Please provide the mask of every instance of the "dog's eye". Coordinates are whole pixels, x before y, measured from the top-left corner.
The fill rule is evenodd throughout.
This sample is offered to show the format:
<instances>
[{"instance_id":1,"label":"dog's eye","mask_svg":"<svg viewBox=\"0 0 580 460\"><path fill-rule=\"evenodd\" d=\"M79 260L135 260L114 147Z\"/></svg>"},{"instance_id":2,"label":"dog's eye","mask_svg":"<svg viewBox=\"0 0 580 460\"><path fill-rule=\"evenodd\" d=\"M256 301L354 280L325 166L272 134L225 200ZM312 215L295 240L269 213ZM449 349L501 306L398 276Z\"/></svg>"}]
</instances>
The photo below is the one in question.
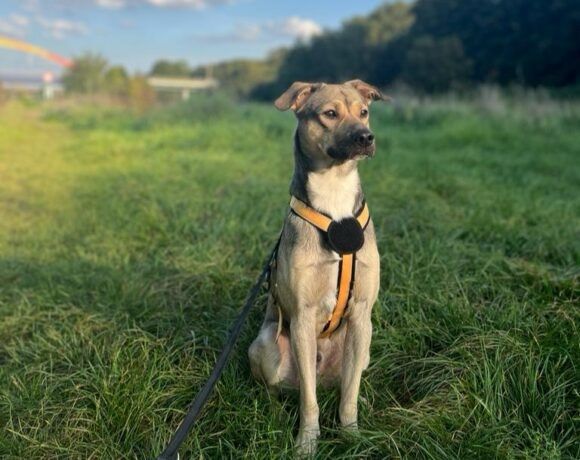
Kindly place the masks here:
<instances>
[{"instance_id":1,"label":"dog's eye","mask_svg":"<svg viewBox=\"0 0 580 460\"><path fill-rule=\"evenodd\" d=\"M369 109L362 109L360 113L360 116L364 118L365 117L367 117L369 113L368 110Z\"/></svg>"},{"instance_id":2,"label":"dog's eye","mask_svg":"<svg viewBox=\"0 0 580 460\"><path fill-rule=\"evenodd\" d=\"M332 119L337 118L337 112L334 110L328 110L324 112L324 114L325 116Z\"/></svg>"}]
</instances>

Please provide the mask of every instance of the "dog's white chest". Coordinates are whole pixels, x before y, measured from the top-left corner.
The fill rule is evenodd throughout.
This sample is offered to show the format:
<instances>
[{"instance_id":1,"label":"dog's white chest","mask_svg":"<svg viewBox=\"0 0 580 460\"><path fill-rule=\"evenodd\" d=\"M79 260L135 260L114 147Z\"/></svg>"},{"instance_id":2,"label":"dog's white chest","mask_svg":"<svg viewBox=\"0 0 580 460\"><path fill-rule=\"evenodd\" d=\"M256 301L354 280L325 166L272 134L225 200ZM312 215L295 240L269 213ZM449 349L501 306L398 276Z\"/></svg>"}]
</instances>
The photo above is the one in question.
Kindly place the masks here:
<instances>
[{"instance_id":1,"label":"dog's white chest","mask_svg":"<svg viewBox=\"0 0 580 460\"><path fill-rule=\"evenodd\" d=\"M309 174L307 184L307 191L313 207L328 215L334 220L340 220L347 217L352 217L358 190L360 186L360 180L356 169L344 175L334 173L331 168L330 172L314 173Z\"/></svg>"}]
</instances>

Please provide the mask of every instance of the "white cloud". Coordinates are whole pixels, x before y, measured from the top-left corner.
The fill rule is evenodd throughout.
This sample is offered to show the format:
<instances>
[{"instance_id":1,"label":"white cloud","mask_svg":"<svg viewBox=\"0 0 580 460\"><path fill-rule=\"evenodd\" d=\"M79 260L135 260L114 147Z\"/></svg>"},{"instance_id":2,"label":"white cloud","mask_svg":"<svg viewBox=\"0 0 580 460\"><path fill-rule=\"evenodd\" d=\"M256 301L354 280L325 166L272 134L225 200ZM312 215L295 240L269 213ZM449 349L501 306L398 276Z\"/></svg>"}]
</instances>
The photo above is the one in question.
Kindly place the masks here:
<instances>
[{"instance_id":1,"label":"white cloud","mask_svg":"<svg viewBox=\"0 0 580 460\"><path fill-rule=\"evenodd\" d=\"M119 9L125 6L126 6L126 4L125 0L96 0L96 4L99 6L106 8L113 9Z\"/></svg>"},{"instance_id":2,"label":"white cloud","mask_svg":"<svg viewBox=\"0 0 580 460\"><path fill-rule=\"evenodd\" d=\"M29 27L35 24L45 31L49 35L54 38L62 39L72 35L84 35L88 33L88 29L83 23L64 19L56 18L52 19L41 16L35 16L33 20L27 16L20 14L12 14L4 18L0 18L0 33L19 38L24 38L28 31Z\"/></svg>"},{"instance_id":3,"label":"white cloud","mask_svg":"<svg viewBox=\"0 0 580 460\"><path fill-rule=\"evenodd\" d=\"M28 26L30 22L29 18L25 16L17 14L12 14L5 18L0 18L0 32L13 37L21 38L25 36L27 31Z\"/></svg>"},{"instance_id":4,"label":"white cloud","mask_svg":"<svg viewBox=\"0 0 580 460\"><path fill-rule=\"evenodd\" d=\"M282 35L295 38L302 40L306 40L322 33L322 27L314 21L309 19L303 18L296 16L292 16L280 21L268 23L268 28L271 33Z\"/></svg>"},{"instance_id":5,"label":"white cloud","mask_svg":"<svg viewBox=\"0 0 580 460\"><path fill-rule=\"evenodd\" d=\"M215 2L209 2L205 0L145 0L148 4L159 7L190 7L198 9L203 8L209 3L217 3Z\"/></svg>"},{"instance_id":6,"label":"white cloud","mask_svg":"<svg viewBox=\"0 0 580 460\"><path fill-rule=\"evenodd\" d=\"M288 39L307 40L322 33L322 27L312 20L294 16L278 21L272 21L262 24L239 23L230 32L201 35L196 36L204 42L217 42L222 43L237 42L241 41L246 42L255 42L280 38Z\"/></svg>"},{"instance_id":7,"label":"white cloud","mask_svg":"<svg viewBox=\"0 0 580 460\"><path fill-rule=\"evenodd\" d=\"M200 9L221 4L233 3L236 0L93 0L95 4L104 8L113 9L117 9L129 6L142 5L148 5L160 8L185 8Z\"/></svg>"},{"instance_id":8,"label":"white cloud","mask_svg":"<svg viewBox=\"0 0 580 460\"><path fill-rule=\"evenodd\" d=\"M21 37L24 35L24 31L19 27L7 20L2 18L0 18L0 33L2 33L11 36L17 37Z\"/></svg>"},{"instance_id":9,"label":"white cloud","mask_svg":"<svg viewBox=\"0 0 580 460\"><path fill-rule=\"evenodd\" d=\"M81 22L71 21L64 19L53 19L42 17L36 17L35 19L37 24L41 26L51 37L58 39L63 39L69 36L87 35L89 29Z\"/></svg>"},{"instance_id":10,"label":"white cloud","mask_svg":"<svg viewBox=\"0 0 580 460\"><path fill-rule=\"evenodd\" d=\"M9 17L12 19L13 23L21 27L27 27L30 22L29 18L25 16L18 14L13 14Z\"/></svg>"},{"instance_id":11,"label":"white cloud","mask_svg":"<svg viewBox=\"0 0 580 460\"><path fill-rule=\"evenodd\" d=\"M263 33L262 26L255 24L239 24L233 32L229 35L232 40L251 41L249 42L259 40Z\"/></svg>"}]
</instances>

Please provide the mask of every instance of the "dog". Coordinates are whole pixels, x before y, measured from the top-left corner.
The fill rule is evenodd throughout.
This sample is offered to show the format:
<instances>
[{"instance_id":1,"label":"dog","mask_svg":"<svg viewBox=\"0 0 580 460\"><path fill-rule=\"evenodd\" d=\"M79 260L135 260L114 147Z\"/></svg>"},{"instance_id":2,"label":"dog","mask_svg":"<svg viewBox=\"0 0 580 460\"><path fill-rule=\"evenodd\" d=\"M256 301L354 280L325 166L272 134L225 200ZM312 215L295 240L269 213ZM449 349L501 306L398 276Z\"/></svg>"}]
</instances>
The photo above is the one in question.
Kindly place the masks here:
<instances>
[{"instance_id":1,"label":"dog","mask_svg":"<svg viewBox=\"0 0 580 460\"><path fill-rule=\"evenodd\" d=\"M314 453L319 432L319 408L316 395L317 383L327 386L339 385L341 393L339 416L342 427L357 430L358 397L362 372L369 364L372 329L371 310L378 296L380 280L380 263L374 228L370 217L363 223L356 213L363 213L366 206L357 168L358 161L375 155L375 138L369 127L369 105L374 101L387 99L378 89L360 80L354 80L339 84L294 82L274 103L279 110L293 110L298 121L294 139L295 168L290 188L293 208L285 220L275 262L272 266L267 308L261 329L248 351L253 376L275 393L287 388L300 389L300 425L295 445L300 454ZM349 251L354 255L349 288L341 290L345 261ZM303 217L308 216L330 223L327 232ZM341 294L346 300L340 319L334 318ZM329 231L332 224L341 231ZM331 233L340 244L330 241ZM326 330L333 321L331 334Z\"/></svg>"}]
</instances>

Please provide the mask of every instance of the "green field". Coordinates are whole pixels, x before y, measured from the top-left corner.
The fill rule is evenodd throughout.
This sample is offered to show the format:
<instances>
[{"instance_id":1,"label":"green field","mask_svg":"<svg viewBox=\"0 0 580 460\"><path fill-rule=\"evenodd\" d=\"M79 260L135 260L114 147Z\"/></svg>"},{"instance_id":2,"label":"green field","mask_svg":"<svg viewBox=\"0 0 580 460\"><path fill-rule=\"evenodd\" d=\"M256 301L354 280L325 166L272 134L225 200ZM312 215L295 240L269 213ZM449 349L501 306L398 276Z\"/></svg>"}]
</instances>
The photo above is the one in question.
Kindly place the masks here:
<instances>
[{"instance_id":1,"label":"green field","mask_svg":"<svg viewBox=\"0 0 580 460\"><path fill-rule=\"evenodd\" d=\"M294 118L263 105L234 105L220 97L198 99L187 105L132 116L119 109L69 105L8 104L0 108L0 458L147 459L160 452L210 371L233 320L278 233L285 214L292 163L291 140ZM318 458L493 459L580 459L580 268L580 107L551 101L494 105L451 100L373 108L372 123L378 139L378 156L360 166L364 187L376 225L382 262L382 290L374 310L371 364L363 379L360 402L360 435L348 436L339 431L336 391L319 391L322 433ZM252 312L236 351L203 417L182 451L186 458L275 458L291 455L298 417L295 393L275 400L251 378L246 351L262 320L264 296Z\"/></svg>"}]
</instances>

